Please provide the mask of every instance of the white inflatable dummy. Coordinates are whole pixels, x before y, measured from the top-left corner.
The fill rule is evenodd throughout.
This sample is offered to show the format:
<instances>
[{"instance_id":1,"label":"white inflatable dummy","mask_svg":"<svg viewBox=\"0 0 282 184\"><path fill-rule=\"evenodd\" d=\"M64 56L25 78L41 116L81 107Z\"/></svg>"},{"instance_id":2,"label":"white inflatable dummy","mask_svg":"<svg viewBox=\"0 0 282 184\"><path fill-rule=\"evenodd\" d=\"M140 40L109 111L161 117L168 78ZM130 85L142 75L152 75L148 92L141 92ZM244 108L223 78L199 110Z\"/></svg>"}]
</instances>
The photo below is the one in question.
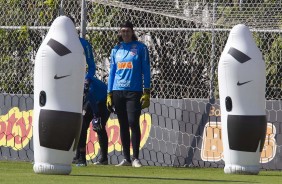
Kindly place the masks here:
<instances>
[{"instance_id":1,"label":"white inflatable dummy","mask_svg":"<svg viewBox=\"0 0 282 184\"><path fill-rule=\"evenodd\" d=\"M71 165L74 153L79 139L82 121L82 110L83 88L86 63L83 49L74 25L71 19L65 16L60 16L54 20L48 32L37 53L35 61L34 78L34 103L33 126L34 160L34 164L33 168L35 173L50 174L70 174L71 170Z\"/></svg>"},{"instance_id":2,"label":"white inflatable dummy","mask_svg":"<svg viewBox=\"0 0 282 184\"><path fill-rule=\"evenodd\" d=\"M267 125L265 107L265 88L266 78L265 63L263 59L262 54L256 45L247 26L240 24L233 27L231 31L225 47L222 54L219 62L218 71L219 90L222 128L222 134L224 154L224 159L225 163L224 172L231 174L258 174L260 169L260 165L259 163L261 152L263 148L266 134L266 129Z\"/></svg>"}]
</instances>

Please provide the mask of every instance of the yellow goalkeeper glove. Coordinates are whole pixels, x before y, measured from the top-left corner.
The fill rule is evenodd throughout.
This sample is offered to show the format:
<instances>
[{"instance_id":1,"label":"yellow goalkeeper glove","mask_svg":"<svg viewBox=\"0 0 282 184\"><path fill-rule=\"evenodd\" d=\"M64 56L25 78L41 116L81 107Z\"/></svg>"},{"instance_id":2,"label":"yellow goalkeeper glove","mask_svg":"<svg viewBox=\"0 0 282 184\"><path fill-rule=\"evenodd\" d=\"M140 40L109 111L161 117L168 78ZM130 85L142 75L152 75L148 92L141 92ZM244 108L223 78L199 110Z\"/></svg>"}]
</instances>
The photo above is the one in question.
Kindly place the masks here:
<instances>
[{"instance_id":1,"label":"yellow goalkeeper glove","mask_svg":"<svg viewBox=\"0 0 282 184\"><path fill-rule=\"evenodd\" d=\"M140 101L142 109L147 108L150 106L150 89L144 89L143 95L141 97Z\"/></svg>"},{"instance_id":2,"label":"yellow goalkeeper glove","mask_svg":"<svg viewBox=\"0 0 282 184\"><path fill-rule=\"evenodd\" d=\"M111 112L113 112L113 108L112 97L112 93L108 93L107 95L107 99L106 103L107 109Z\"/></svg>"}]
</instances>

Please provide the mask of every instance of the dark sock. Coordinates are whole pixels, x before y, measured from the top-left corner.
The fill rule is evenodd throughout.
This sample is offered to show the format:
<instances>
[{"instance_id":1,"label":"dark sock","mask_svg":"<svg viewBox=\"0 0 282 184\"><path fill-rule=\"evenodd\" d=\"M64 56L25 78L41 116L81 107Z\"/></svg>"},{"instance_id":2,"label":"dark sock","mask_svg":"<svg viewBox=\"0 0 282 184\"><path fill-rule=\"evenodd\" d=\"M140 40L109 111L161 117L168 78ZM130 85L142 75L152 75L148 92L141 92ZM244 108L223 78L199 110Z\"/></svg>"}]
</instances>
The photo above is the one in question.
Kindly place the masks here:
<instances>
[{"instance_id":1,"label":"dark sock","mask_svg":"<svg viewBox=\"0 0 282 184\"><path fill-rule=\"evenodd\" d=\"M80 151L78 150L76 150L76 151L75 159L78 159L80 155Z\"/></svg>"},{"instance_id":2,"label":"dark sock","mask_svg":"<svg viewBox=\"0 0 282 184\"><path fill-rule=\"evenodd\" d=\"M80 151L79 159L80 158L84 160L86 160L86 152L82 151Z\"/></svg>"}]
</instances>

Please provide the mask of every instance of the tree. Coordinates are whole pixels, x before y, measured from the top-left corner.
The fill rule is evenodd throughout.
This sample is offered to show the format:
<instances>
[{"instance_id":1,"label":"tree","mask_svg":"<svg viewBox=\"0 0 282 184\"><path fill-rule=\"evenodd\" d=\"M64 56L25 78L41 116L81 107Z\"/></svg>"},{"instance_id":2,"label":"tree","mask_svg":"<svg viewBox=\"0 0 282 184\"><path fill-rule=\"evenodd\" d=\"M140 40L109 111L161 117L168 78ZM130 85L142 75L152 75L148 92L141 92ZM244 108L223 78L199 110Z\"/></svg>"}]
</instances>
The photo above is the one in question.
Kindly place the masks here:
<instances>
[{"instance_id":1,"label":"tree","mask_svg":"<svg viewBox=\"0 0 282 184\"><path fill-rule=\"evenodd\" d=\"M33 58L42 41L42 37L46 32L43 33L39 31L29 29L28 26L41 25L49 25L57 15L58 5L58 0L48 0L44 1L30 0L15 0L7 2L0 1L0 11L3 12L0 18L0 24L4 26L20 26L20 29L0 29L0 36L2 43L2 47L5 52L2 53L0 57L0 75L1 79L0 90L1 93L12 93L16 94L20 93L31 94L33 93Z\"/></svg>"}]
</instances>

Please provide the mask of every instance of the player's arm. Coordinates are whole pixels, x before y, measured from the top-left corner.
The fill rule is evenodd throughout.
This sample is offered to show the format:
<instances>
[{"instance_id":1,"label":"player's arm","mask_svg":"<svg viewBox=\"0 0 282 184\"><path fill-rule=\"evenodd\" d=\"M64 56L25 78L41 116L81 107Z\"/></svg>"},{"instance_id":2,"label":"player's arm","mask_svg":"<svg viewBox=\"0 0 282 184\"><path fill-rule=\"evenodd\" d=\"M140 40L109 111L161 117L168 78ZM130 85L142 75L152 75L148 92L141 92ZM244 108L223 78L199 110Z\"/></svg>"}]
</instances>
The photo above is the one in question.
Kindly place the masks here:
<instances>
[{"instance_id":1,"label":"player's arm","mask_svg":"<svg viewBox=\"0 0 282 184\"><path fill-rule=\"evenodd\" d=\"M110 60L110 68L108 80L108 87L107 92L110 93L112 92L115 75L116 69L115 55L116 49L112 49Z\"/></svg>"},{"instance_id":2,"label":"player's arm","mask_svg":"<svg viewBox=\"0 0 282 184\"><path fill-rule=\"evenodd\" d=\"M148 49L146 45L143 45L141 50L142 58L142 72L144 79L144 89L150 89L151 76L150 67L150 62L149 53Z\"/></svg>"},{"instance_id":3,"label":"player's arm","mask_svg":"<svg viewBox=\"0 0 282 184\"><path fill-rule=\"evenodd\" d=\"M150 106L150 81L151 77L150 70L150 62L148 48L147 49L146 45L142 45L141 49L142 71L144 81L143 86L143 93L140 100L142 109L147 108Z\"/></svg>"},{"instance_id":4,"label":"player's arm","mask_svg":"<svg viewBox=\"0 0 282 184\"><path fill-rule=\"evenodd\" d=\"M85 47L84 48L85 52L86 60L88 67L88 71L86 77L86 79L91 80L95 74L96 72L96 68L93 52L92 47L89 42L86 41Z\"/></svg>"}]
</instances>

